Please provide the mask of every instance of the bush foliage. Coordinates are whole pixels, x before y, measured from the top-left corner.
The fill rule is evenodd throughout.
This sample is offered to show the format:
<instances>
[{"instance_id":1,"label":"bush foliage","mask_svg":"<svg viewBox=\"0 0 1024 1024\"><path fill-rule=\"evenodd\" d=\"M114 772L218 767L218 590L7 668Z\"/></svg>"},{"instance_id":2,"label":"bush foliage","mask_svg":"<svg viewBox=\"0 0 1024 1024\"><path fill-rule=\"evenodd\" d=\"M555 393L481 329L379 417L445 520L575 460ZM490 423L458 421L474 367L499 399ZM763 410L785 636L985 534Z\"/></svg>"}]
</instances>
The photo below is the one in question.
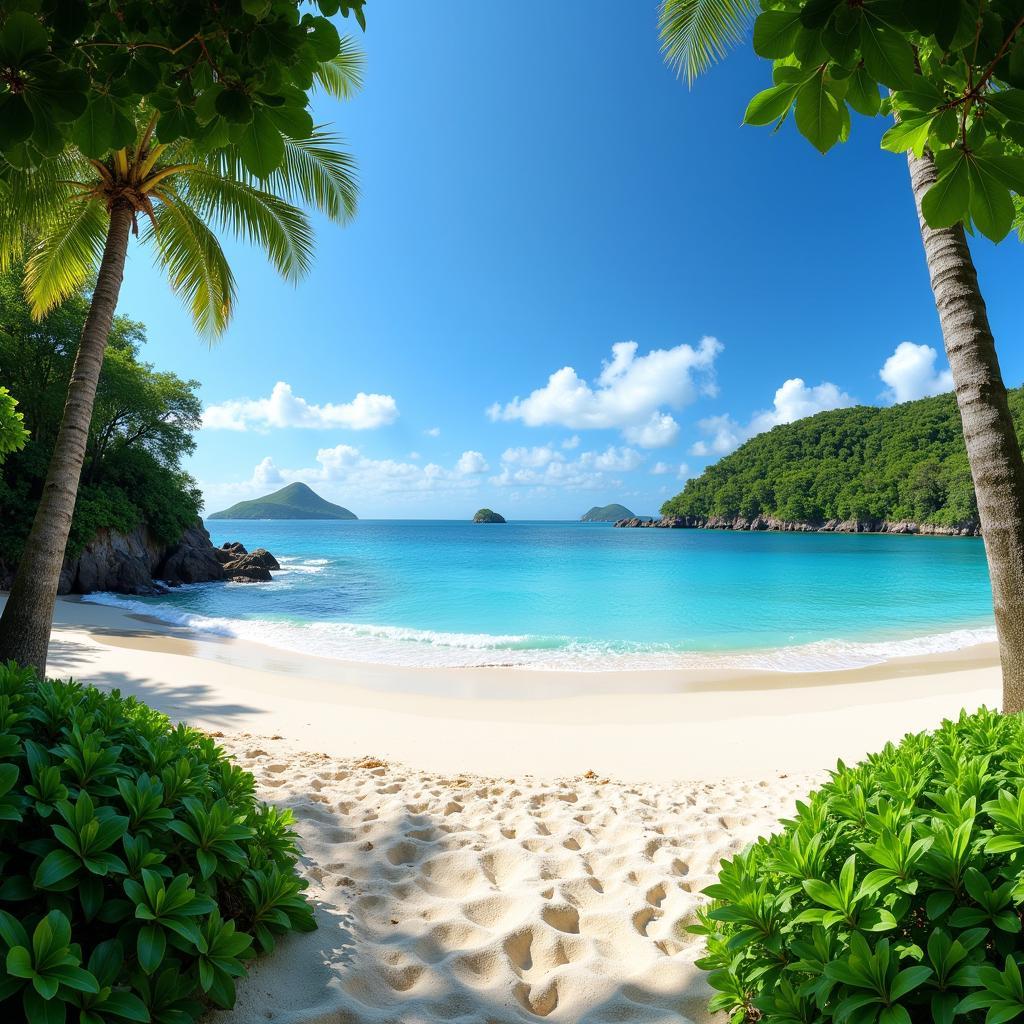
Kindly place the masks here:
<instances>
[{"instance_id":1,"label":"bush foliage","mask_svg":"<svg viewBox=\"0 0 1024 1024\"><path fill-rule=\"evenodd\" d=\"M709 1008L731 1012L734 1021L759 1019L785 1024L831 1021L841 1024L908 1024L916 1020L947 1024L957 1019L999 1024L1024 1015L1024 991L1019 964L1023 960L1021 906L1024 901L1024 719L983 710L928 733L909 736L851 769L840 763L827 784L800 803L781 833L762 839L730 861L723 861L718 882L705 891L716 901L700 914L701 923L691 930L707 935L707 954L701 962L716 993Z\"/></svg>"},{"instance_id":2,"label":"bush foliage","mask_svg":"<svg viewBox=\"0 0 1024 1024\"><path fill-rule=\"evenodd\" d=\"M171 722L142 703L72 682L38 681L32 672L10 664L0 669L0 1019L41 1024L122 1024L126 1021L159 1024L191 1024L208 1006L231 1007L246 958L273 948L277 934L316 927L294 867L298 854L291 815L255 800L253 777L235 765L204 733Z\"/></svg>"},{"instance_id":3,"label":"bush foliage","mask_svg":"<svg viewBox=\"0 0 1024 1024\"><path fill-rule=\"evenodd\" d=\"M773 429L755 437L687 483L683 491L663 504L662 515L743 517L772 516L788 521L819 523L829 519L911 521L949 526L977 522L977 507L955 397L950 393L882 408L860 406L823 412ZM1009 391L1011 410L1020 435L1024 430L1024 388Z\"/></svg>"}]
</instances>

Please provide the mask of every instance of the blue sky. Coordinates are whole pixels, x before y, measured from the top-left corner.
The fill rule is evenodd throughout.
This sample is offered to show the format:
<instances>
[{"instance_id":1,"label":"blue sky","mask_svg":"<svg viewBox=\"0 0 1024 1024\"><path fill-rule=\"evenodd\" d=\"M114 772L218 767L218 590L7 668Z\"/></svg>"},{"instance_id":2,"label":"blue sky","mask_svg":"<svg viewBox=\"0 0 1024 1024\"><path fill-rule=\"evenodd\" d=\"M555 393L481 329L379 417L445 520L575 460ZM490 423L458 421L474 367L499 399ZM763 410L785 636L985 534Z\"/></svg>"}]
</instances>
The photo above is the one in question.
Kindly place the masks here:
<instances>
[{"instance_id":1,"label":"blue sky","mask_svg":"<svg viewBox=\"0 0 1024 1024\"><path fill-rule=\"evenodd\" d=\"M334 124L358 159L363 197L357 219L345 229L319 222L317 267L297 288L280 282L258 252L228 246L240 288L237 314L229 331L213 349L197 338L184 312L141 248L130 255L120 310L148 324L147 359L201 383L208 416L189 470L201 481L209 512L299 478L364 517L466 518L486 504L513 518L575 518L592 505L617 501L649 514L702 468L752 432L818 408L917 396L947 386L940 336L903 160L877 148L884 123L855 120L852 140L822 158L788 124L778 133L740 125L747 98L768 83L769 67L740 50L689 91L660 60L654 1L569 0L540 7L456 0L440 5L369 0L367 33L339 18L340 27L359 36L367 57L365 90L349 104L317 101L316 119ZM973 246L1009 385L1021 382L1021 247L1012 237L997 248L980 239Z\"/></svg>"}]
</instances>

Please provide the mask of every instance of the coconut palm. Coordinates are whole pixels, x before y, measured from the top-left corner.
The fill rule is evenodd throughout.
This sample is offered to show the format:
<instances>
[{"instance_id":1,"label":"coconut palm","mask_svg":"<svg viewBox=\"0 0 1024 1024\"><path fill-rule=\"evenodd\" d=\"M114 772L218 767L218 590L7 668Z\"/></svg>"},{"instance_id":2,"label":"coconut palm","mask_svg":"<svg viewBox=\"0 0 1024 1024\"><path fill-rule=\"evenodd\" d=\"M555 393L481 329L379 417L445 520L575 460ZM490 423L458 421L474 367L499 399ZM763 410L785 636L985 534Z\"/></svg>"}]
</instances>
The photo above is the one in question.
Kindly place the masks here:
<instances>
[{"instance_id":1,"label":"coconut palm","mask_svg":"<svg viewBox=\"0 0 1024 1024\"><path fill-rule=\"evenodd\" d=\"M938 178L933 157L926 149L920 156L907 152L910 177L928 269L962 424L988 561L1003 678L1003 711L1024 711L1024 460L1012 420L984 300L962 222L943 229L930 228L921 213L921 199ZM658 14L664 58L689 83L741 41L759 6L754 0L663 0Z\"/></svg>"},{"instance_id":2,"label":"coconut palm","mask_svg":"<svg viewBox=\"0 0 1024 1024\"><path fill-rule=\"evenodd\" d=\"M161 143L159 115L139 110L136 142L101 159L89 159L73 148L29 172L6 171L0 194L0 268L25 259L24 289L35 315L41 316L82 287L95 274L91 305L79 344L61 425L36 515L0 623L0 660L13 659L44 672L53 609L87 444L97 384L120 291L130 239L134 235L151 248L171 287L185 302L200 333L213 339L223 332L232 316L236 286L217 234L224 231L260 247L283 278L296 282L311 266L314 244L310 220L299 204L315 208L335 222L344 222L354 213L357 195L353 161L330 132L315 129L303 139L279 135L283 156L277 168L262 179L247 171L236 147L228 143L209 152L185 137ZM348 46L337 59L320 67L319 84L336 97L347 97L359 84L361 56Z\"/></svg>"}]
</instances>

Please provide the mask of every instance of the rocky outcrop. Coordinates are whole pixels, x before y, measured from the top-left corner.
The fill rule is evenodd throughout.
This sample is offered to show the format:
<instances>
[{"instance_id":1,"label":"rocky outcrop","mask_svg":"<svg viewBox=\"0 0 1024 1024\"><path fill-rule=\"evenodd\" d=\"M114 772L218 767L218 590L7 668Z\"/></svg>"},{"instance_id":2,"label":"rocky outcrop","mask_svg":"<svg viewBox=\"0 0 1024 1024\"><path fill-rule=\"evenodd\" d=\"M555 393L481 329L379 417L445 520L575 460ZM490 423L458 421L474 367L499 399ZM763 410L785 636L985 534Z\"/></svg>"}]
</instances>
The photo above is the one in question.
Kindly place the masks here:
<instances>
[{"instance_id":1,"label":"rocky outcrop","mask_svg":"<svg viewBox=\"0 0 1024 1024\"><path fill-rule=\"evenodd\" d=\"M156 595L168 592L169 588L183 584L223 581L250 582L266 582L272 580L271 571L281 569L278 561L267 549L259 548L250 553L237 541L216 549L200 519L171 547L156 544L146 527L141 526L126 534L104 529L74 558L66 559L61 573L58 592L62 594L108 591L132 595ZM0 563L0 590L8 590L13 582L15 567Z\"/></svg>"},{"instance_id":2,"label":"rocky outcrop","mask_svg":"<svg viewBox=\"0 0 1024 1024\"><path fill-rule=\"evenodd\" d=\"M488 508L482 508L475 513L472 523L502 524L506 523L505 518L501 515Z\"/></svg>"},{"instance_id":3,"label":"rocky outcrop","mask_svg":"<svg viewBox=\"0 0 1024 1024\"><path fill-rule=\"evenodd\" d=\"M714 529L723 530L832 533L867 533L944 536L980 536L980 525L975 522L947 526L907 521L892 522L885 520L829 520L822 522L793 522L765 516L747 517L732 517L668 516L653 521L634 518L620 520L615 523L616 527L632 528L636 527L682 529Z\"/></svg>"}]
</instances>

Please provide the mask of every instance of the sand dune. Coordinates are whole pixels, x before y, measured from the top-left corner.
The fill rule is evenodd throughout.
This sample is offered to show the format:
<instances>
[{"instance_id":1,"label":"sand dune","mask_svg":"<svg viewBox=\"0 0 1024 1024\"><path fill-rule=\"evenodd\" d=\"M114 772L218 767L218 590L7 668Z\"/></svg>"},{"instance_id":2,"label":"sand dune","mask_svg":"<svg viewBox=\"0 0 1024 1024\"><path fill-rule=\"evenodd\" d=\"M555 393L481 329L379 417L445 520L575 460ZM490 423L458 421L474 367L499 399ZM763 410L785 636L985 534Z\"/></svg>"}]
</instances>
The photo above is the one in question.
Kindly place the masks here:
<instances>
[{"instance_id":1,"label":"sand dune","mask_svg":"<svg viewBox=\"0 0 1024 1024\"><path fill-rule=\"evenodd\" d=\"M319 932L288 939L277 955L259 961L242 987L238 1005L225 1024L269 1020L282 1024L417 1024L453 1021L480 1024L548 1020L592 1024L702 1020L709 989L693 963L700 941L684 931L720 859L771 828L813 781L806 775L781 775L761 781L637 785L584 777L556 780L437 775L370 757L338 759L299 751L285 741L242 735L220 741L258 778L261 796L294 809L306 854L303 868L318 908Z\"/></svg>"}]
</instances>

